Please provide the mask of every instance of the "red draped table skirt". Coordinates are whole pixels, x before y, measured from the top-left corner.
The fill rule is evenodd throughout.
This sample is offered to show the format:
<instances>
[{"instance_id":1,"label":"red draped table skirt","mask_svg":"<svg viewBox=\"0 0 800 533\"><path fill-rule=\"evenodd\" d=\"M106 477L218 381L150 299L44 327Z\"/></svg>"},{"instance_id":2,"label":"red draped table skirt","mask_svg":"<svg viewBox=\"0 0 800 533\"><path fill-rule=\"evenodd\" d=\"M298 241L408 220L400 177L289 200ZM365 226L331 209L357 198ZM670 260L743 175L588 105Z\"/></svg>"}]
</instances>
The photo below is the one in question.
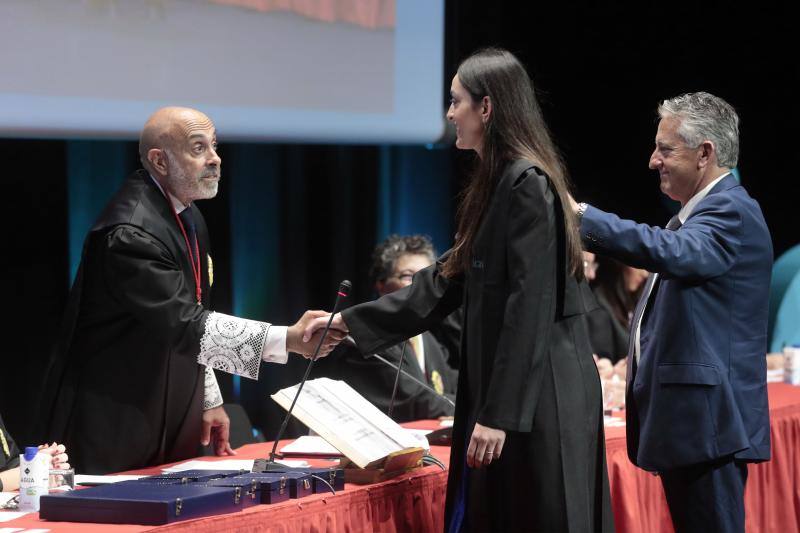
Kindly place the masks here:
<instances>
[{"instance_id":1,"label":"red draped table skirt","mask_svg":"<svg viewBox=\"0 0 800 533\"><path fill-rule=\"evenodd\" d=\"M184 531L193 533L231 531L304 532L363 531L376 532L443 531L447 474L436 467L426 467L385 482L367 486L348 485L336 494L319 494L274 505L255 506L240 512L181 522L156 528L146 526L48 522L40 520L36 513L8 522L0 523L0 527L48 529L52 531L108 532L113 533L149 531ZM746 528L748 532L792 532L800 530L800 460L800 388L783 384L769 384L769 395L771 419L772 458L770 462L750 466L745 498L746 512ZM658 478L633 466L627 458L624 427L606 428L607 455L613 508L618 533L645 533L669 532L673 530L661 484ZM237 458L259 458L268 455L271 444L251 444L239 448ZM449 457L449 448L434 446L431 453L447 464ZM430 428L436 422L424 421L408 426ZM135 471L144 474L160 473L160 467Z\"/></svg>"}]
</instances>

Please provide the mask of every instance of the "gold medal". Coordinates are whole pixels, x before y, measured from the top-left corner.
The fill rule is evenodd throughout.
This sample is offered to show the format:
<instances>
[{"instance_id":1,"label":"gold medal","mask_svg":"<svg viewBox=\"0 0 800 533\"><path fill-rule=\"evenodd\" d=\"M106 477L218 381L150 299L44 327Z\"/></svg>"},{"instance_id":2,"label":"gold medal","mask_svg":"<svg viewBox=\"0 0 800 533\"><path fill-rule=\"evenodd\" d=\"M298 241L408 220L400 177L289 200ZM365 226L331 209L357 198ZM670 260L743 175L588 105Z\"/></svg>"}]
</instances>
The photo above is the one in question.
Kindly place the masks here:
<instances>
[{"instance_id":1,"label":"gold medal","mask_svg":"<svg viewBox=\"0 0 800 533\"><path fill-rule=\"evenodd\" d=\"M438 394L443 395L444 391L443 381L441 375L438 371L434 370L431 373L431 378L430 378L434 388Z\"/></svg>"}]
</instances>

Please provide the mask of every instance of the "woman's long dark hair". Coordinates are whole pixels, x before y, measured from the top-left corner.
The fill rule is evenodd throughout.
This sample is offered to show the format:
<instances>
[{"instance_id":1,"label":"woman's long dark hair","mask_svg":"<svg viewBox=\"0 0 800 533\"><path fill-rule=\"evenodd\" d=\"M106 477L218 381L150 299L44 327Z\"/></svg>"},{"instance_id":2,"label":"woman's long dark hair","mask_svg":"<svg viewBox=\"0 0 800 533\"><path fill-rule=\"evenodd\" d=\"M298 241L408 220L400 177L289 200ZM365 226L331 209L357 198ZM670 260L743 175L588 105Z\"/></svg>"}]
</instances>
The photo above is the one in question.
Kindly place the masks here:
<instances>
[{"instance_id":1,"label":"woman's long dark hair","mask_svg":"<svg viewBox=\"0 0 800 533\"><path fill-rule=\"evenodd\" d=\"M546 172L561 201L571 273L579 279L583 277L581 248L576 219L572 212L568 198L569 184L566 170L545 123L530 78L522 65L514 55L503 49L489 48L478 51L462 62L457 71L460 83L471 96L473 105L478 105L487 95L491 103L491 113L485 126L481 154L469 184L463 192L457 214L457 235L455 245L443 268L444 275L450 278L468 270L473 242L494 189L496 182L507 163L518 158L528 159Z\"/></svg>"}]
</instances>

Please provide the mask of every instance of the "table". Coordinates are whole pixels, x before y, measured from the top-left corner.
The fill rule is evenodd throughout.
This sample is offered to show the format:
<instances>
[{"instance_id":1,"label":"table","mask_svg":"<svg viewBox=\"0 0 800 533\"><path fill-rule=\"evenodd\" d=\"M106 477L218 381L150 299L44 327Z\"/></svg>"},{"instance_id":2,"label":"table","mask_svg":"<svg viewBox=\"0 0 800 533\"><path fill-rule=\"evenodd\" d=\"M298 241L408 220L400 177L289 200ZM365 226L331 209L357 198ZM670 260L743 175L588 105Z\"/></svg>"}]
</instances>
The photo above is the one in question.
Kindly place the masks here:
<instances>
[{"instance_id":1,"label":"table","mask_svg":"<svg viewBox=\"0 0 800 533\"><path fill-rule=\"evenodd\" d=\"M447 473L434 465L413 471L383 482L366 486L346 484L345 489L336 494L324 493L271 505L260 505L237 512L156 527L151 526L53 522L39 520L37 512L0 525L4 527L49 529L54 532L98 532L128 533L156 530L160 532L183 531L195 533L230 531L259 531L281 533L316 531L372 531L386 533L405 531L443 531ZM268 456L272 443L248 444L238 448L236 459L254 459ZM433 446L430 452L447 465L449 461L449 447ZM123 473L152 475L161 473L162 466ZM316 465L330 465L330 462L309 461ZM215 457L203 457L211 462Z\"/></svg>"},{"instance_id":2,"label":"table","mask_svg":"<svg viewBox=\"0 0 800 533\"><path fill-rule=\"evenodd\" d=\"M751 533L794 532L800 531L800 452L800 387L779 383L768 384L771 423L772 459L768 463L750 464L745 494L746 532ZM607 456L613 509L618 533L647 533L672 532L673 528L660 480L655 476L633 466L626 455L625 427L606 428Z\"/></svg>"},{"instance_id":3,"label":"table","mask_svg":"<svg viewBox=\"0 0 800 533\"><path fill-rule=\"evenodd\" d=\"M159 532L188 531L194 533L228 531L261 531L287 533L293 532L358 531L392 532L401 531L442 531L447 474L436 467L427 467L384 482L368 486L348 485L336 494L322 494L269 506L256 506L237 513L183 522L156 528ZM778 383L769 385L772 446L772 461L751 466L745 498L747 531L751 533L800 531L800 467L800 387ZM608 427L606 431L607 456L613 509L618 533L669 532L673 530L659 478L632 466L627 457L624 427ZM116 533L151 531L150 526L60 523L41 521L35 513L10 522L2 523L1 527L46 528L52 531L111 532ZM238 448L239 458L255 458L267 456L270 444L253 444ZM447 464L449 457L449 448L434 446L431 453ZM148 474L160 473L160 467L136 471ZM429 421L411 424L416 427L431 427Z\"/></svg>"}]
</instances>

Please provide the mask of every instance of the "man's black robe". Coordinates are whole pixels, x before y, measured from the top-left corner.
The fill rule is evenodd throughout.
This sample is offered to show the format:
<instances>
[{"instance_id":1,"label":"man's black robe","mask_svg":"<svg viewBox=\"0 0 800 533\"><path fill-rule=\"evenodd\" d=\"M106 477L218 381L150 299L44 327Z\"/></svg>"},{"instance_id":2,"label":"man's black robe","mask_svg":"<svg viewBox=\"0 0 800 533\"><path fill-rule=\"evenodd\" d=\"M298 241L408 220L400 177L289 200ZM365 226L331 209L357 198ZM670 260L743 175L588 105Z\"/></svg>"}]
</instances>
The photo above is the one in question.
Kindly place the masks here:
<instances>
[{"instance_id":1,"label":"man's black robe","mask_svg":"<svg viewBox=\"0 0 800 533\"><path fill-rule=\"evenodd\" d=\"M614 530L605 460L601 389L582 314L595 305L586 283L579 283L569 273L560 203L546 176L526 161L515 161L499 176L489 205L473 244L469 269L460 279L449 279L440 274L441 261L416 274L411 285L374 301L341 312L359 348L365 353L377 351L430 328L461 305L465 316L461 346L461 361L446 508L447 524L453 519L458 492L466 487L465 529L475 531L605 531ZM465 463L466 448L475 423L507 432L501 459L482 469L468 469Z\"/></svg>"},{"instance_id":2,"label":"man's black robe","mask_svg":"<svg viewBox=\"0 0 800 533\"><path fill-rule=\"evenodd\" d=\"M204 368L196 362L204 329L210 288L208 270L209 241L206 225L198 209L191 204L200 249L203 305L197 303L194 278L185 242L169 202L146 172L141 170L130 176L106 207L85 241L80 268L71 292L61 337L52 359L42 409L43 418L48 421L45 438L64 443L69 451L71 464L81 473L108 473L186 459L198 455L204 390Z\"/></svg>"}]
</instances>

